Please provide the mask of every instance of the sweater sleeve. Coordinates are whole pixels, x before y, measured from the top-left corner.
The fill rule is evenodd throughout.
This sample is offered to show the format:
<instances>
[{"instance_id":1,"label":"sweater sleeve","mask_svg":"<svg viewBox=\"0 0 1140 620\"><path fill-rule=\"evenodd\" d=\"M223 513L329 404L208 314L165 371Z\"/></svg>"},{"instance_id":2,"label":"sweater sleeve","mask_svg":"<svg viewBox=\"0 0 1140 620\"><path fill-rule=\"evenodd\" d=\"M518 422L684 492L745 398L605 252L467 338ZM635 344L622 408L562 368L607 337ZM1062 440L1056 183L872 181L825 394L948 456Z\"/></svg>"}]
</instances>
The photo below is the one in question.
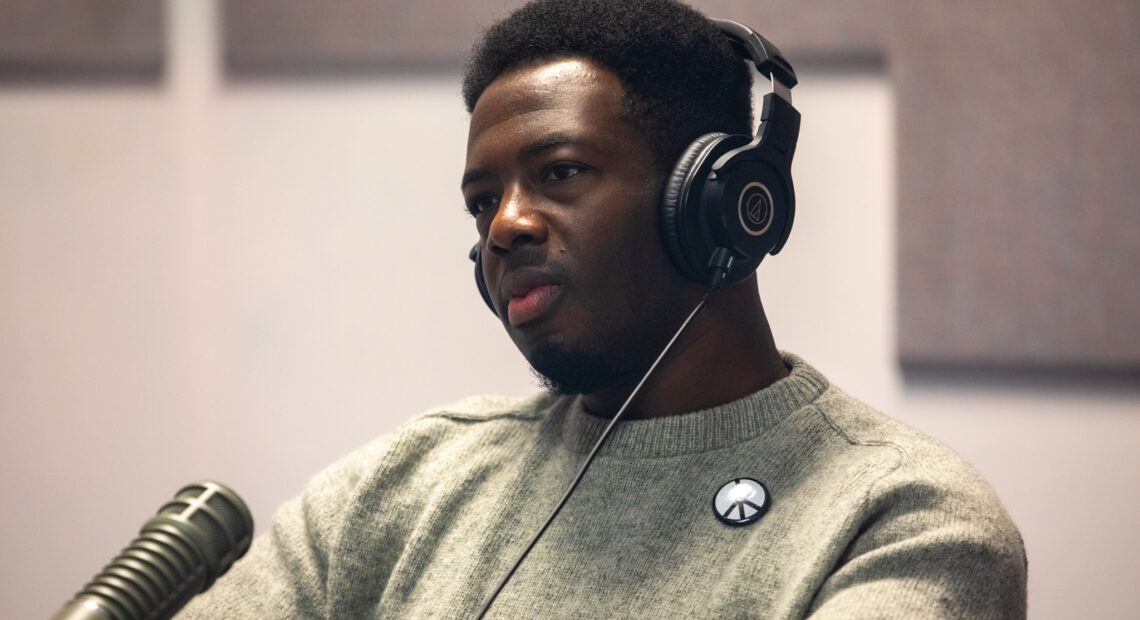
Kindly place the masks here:
<instances>
[{"instance_id":1,"label":"sweater sleeve","mask_svg":"<svg viewBox=\"0 0 1140 620\"><path fill-rule=\"evenodd\" d=\"M887 489L869 498L858 533L817 594L810 616L813 620L875 618L984 618L1005 619L1026 618L1026 563L1022 538L987 484L978 479L962 481L949 485L935 479L886 482Z\"/></svg>"},{"instance_id":2,"label":"sweater sleeve","mask_svg":"<svg viewBox=\"0 0 1140 620\"><path fill-rule=\"evenodd\" d=\"M282 504L275 513L270 531L256 538L247 554L241 559L208 591L192 600L177 617L181 619L246 618L252 619L319 618L326 615L329 556L343 527L345 509L351 502L359 481L375 463L374 457L388 444L388 438L383 438L324 470L309 482L301 495Z\"/></svg>"}]
</instances>

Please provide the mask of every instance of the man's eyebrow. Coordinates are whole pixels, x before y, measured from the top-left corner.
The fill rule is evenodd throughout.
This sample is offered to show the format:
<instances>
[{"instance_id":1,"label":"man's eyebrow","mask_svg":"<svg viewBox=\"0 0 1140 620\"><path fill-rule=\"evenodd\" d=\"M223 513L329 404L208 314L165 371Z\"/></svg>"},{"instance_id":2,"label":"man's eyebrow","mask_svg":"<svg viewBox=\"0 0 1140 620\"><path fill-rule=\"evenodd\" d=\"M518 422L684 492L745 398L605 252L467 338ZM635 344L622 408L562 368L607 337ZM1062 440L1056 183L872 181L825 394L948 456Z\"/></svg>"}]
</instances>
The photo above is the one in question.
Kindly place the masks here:
<instances>
[{"instance_id":1,"label":"man's eyebrow","mask_svg":"<svg viewBox=\"0 0 1140 620\"><path fill-rule=\"evenodd\" d=\"M580 136L570 133L559 132L547 135L526 145L519 153L519 160L525 160L534 157L548 150L569 145L589 145L587 141ZM479 167L469 170L463 174L461 182L461 189L473 182L480 181L492 175L488 169Z\"/></svg>"},{"instance_id":2,"label":"man's eyebrow","mask_svg":"<svg viewBox=\"0 0 1140 620\"><path fill-rule=\"evenodd\" d=\"M490 171L485 168L476 168L467 171L463 174L460 188L461 190L471 183L480 181L491 176Z\"/></svg>"},{"instance_id":3,"label":"man's eyebrow","mask_svg":"<svg viewBox=\"0 0 1140 620\"><path fill-rule=\"evenodd\" d=\"M520 153L520 159L527 159L548 150L562 146L573 145L586 145L587 141L580 136L571 133L557 132L545 136L525 146Z\"/></svg>"}]
</instances>

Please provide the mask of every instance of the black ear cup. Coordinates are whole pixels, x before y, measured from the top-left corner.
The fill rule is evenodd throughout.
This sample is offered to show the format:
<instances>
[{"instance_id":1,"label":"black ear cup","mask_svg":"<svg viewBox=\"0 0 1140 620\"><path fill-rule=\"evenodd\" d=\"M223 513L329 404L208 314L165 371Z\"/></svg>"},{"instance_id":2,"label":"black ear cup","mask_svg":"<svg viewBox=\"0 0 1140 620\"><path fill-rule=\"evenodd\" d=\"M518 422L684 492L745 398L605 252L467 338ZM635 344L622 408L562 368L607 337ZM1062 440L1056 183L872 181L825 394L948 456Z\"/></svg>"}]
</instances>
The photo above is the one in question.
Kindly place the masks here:
<instances>
[{"instance_id":1,"label":"black ear cup","mask_svg":"<svg viewBox=\"0 0 1140 620\"><path fill-rule=\"evenodd\" d=\"M686 278L703 281L705 270L697 263L700 259L694 259L695 252L692 248L694 232L700 238L702 232L687 223L692 217L687 206L693 203L687 199L691 192L692 185L699 176L705 176L715 154L727 151L729 147L723 142L731 135L724 133L711 133L700 136L689 145L680 157L665 182L662 197L660 215L660 226L663 243L669 257ZM703 248L711 244L711 240L697 239L697 244Z\"/></svg>"},{"instance_id":2,"label":"black ear cup","mask_svg":"<svg viewBox=\"0 0 1140 620\"><path fill-rule=\"evenodd\" d=\"M724 245L722 235L713 236L718 224L708 218L710 214L702 203L702 196L711 168L725 154L749 142L748 137L721 133L710 133L697 138L683 153L665 183L661 201L660 224L663 243L671 260L684 276L691 280L706 282L712 275L707 263L715 249ZM736 275L743 271L746 276L751 267L741 264L730 271L727 280L734 281L739 279Z\"/></svg>"},{"instance_id":3,"label":"black ear cup","mask_svg":"<svg viewBox=\"0 0 1140 620\"><path fill-rule=\"evenodd\" d=\"M788 238L794 217L794 191L788 164L770 147L750 145L727 158L723 167L714 171L705 187L702 202L725 234L722 245L742 258L748 257L758 264L764 255L778 253Z\"/></svg>"},{"instance_id":4,"label":"black ear cup","mask_svg":"<svg viewBox=\"0 0 1140 620\"><path fill-rule=\"evenodd\" d=\"M666 182L661 204L660 221L663 242L672 261L687 278L706 283L714 274L708 263L716 248L728 249L737 260L726 278L729 282L743 280L758 266L765 254L778 252L789 234L794 212L794 195L790 176L781 154L765 147L763 140L746 136L713 133L697 138L683 154Z\"/></svg>"},{"instance_id":5,"label":"black ear cup","mask_svg":"<svg viewBox=\"0 0 1140 620\"><path fill-rule=\"evenodd\" d=\"M493 314L498 315L489 292L483 272L482 267L480 242L476 242L469 253L469 259L474 262L474 276L478 290L482 299Z\"/></svg>"}]
</instances>

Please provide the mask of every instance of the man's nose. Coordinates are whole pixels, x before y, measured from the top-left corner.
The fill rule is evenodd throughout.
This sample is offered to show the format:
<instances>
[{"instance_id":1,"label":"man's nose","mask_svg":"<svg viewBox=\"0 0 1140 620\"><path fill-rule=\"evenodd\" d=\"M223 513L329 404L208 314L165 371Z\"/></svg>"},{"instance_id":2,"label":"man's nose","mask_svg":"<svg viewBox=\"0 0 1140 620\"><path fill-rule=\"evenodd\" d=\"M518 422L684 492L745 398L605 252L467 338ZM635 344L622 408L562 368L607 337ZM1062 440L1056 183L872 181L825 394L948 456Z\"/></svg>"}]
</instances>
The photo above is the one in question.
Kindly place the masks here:
<instances>
[{"instance_id":1,"label":"man's nose","mask_svg":"<svg viewBox=\"0 0 1140 620\"><path fill-rule=\"evenodd\" d=\"M489 245L492 252L500 256L508 253L521 245L530 244L540 244L546 241L547 231L545 218L533 195L519 188L511 188L501 196L498 208L491 222L488 234Z\"/></svg>"}]
</instances>

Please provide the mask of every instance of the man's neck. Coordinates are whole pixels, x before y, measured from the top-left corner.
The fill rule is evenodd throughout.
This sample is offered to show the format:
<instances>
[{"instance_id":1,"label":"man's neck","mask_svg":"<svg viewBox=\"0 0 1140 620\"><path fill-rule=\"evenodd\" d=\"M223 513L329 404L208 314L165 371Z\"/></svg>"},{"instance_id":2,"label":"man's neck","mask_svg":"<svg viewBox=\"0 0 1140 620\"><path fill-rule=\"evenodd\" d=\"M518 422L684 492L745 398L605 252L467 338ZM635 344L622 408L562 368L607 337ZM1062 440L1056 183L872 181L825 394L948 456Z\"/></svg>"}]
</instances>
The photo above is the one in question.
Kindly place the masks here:
<instances>
[{"instance_id":1,"label":"man's neck","mask_svg":"<svg viewBox=\"0 0 1140 620\"><path fill-rule=\"evenodd\" d=\"M675 415L707 409L746 397L787 376L789 372L776 346L757 293L745 282L726 288L698 317L649 379L623 419L640 419ZM640 374L628 382L584 396L584 404L591 413L605 417L614 416L641 378Z\"/></svg>"}]
</instances>

